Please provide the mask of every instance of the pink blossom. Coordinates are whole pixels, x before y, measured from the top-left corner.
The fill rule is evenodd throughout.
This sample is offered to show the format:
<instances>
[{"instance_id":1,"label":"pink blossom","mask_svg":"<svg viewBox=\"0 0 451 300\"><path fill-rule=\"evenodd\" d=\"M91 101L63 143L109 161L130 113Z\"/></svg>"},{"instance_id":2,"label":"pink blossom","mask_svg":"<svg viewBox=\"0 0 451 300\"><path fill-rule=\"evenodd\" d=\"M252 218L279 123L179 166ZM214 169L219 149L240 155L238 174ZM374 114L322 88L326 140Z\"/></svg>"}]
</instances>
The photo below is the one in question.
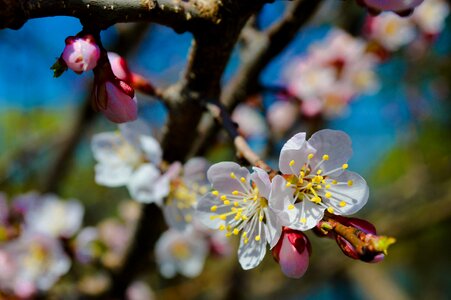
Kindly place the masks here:
<instances>
[{"instance_id":1,"label":"pink blossom","mask_svg":"<svg viewBox=\"0 0 451 300\"><path fill-rule=\"evenodd\" d=\"M95 42L94 36L88 34L83 36L77 37L70 36L65 40L66 45L61 56L65 62L67 66L75 72L80 73L91 70L95 68L100 57L100 50L99 46Z\"/></svg>"},{"instance_id":2,"label":"pink blossom","mask_svg":"<svg viewBox=\"0 0 451 300\"><path fill-rule=\"evenodd\" d=\"M308 268L311 249L310 243L306 235L299 231L298 231L284 227L279 241L272 250L273 258L280 264L282 271L287 277L294 278L300 278L304 275Z\"/></svg>"},{"instance_id":3,"label":"pink blossom","mask_svg":"<svg viewBox=\"0 0 451 300\"><path fill-rule=\"evenodd\" d=\"M392 11L404 16L409 14L419 5L424 1L422 0L357 0L358 3L362 5L367 7L373 13L378 13L382 11Z\"/></svg>"}]
</instances>

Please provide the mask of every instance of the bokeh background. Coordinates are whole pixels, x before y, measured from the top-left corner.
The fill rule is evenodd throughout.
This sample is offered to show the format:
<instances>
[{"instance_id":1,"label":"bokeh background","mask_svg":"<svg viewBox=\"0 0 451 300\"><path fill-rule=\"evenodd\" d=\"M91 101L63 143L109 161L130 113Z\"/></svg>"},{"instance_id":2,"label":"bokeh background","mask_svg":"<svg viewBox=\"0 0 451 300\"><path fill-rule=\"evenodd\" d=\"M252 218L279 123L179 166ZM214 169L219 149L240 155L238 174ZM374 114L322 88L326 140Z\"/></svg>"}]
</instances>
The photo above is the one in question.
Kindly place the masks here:
<instances>
[{"instance_id":1,"label":"bokeh background","mask_svg":"<svg viewBox=\"0 0 451 300\"><path fill-rule=\"evenodd\" d=\"M376 265L351 260L343 255L333 241L312 237L313 251L310 269L301 280L287 280L269 255L256 270L241 272L235 257L208 260L203 274L195 279L178 278L166 280L154 272L145 277L159 299L215 299L233 290L247 299L451 299L450 253L451 249L451 120L450 116L451 50L450 17L446 27L421 56L415 55L408 46L395 53L376 68L381 87L377 93L360 96L352 102L343 114L322 122L321 127L344 130L352 137L354 153L350 165L367 179L371 192L369 204L358 214L375 224L380 234L396 236L397 240L385 261ZM86 206L85 225L95 225L101 220L118 214L118 204L129 197L125 189L100 187L94 183L94 162L89 146L91 135L103 131L116 130L116 126L100 116L94 115L81 125L78 118L86 112L86 99L89 95L92 74L77 75L70 71L55 80L49 68L62 51L65 37L75 34L82 29L77 19L63 17L29 20L20 30L1 30L0 38L0 190L11 196L33 190L42 190L54 181L52 170L60 151L75 132L82 133L74 152L64 157L63 164L68 171L66 176L57 180L57 191L62 198L77 198ZM142 26L134 43L120 37L130 26L121 24L102 33L105 47L114 48L126 55L131 69L144 75L158 86L165 87L176 81L183 70L192 37L188 34L177 34L170 29L158 25ZM267 67L261 77L263 85L283 85L283 68L291 61L303 54L311 43L324 37L333 26L340 25L357 32L363 22L364 12L350 3L333 3L329 1L313 22L303 29L289 47ZM140 116L150 122L156 130L161 129L165 121L165 108L157 101L140 94ZM283 1L266 6L259 19L261 26L266 26L279 17L287 3ZM219 145L205 154L213 162L233 158L233 151L226 139L221 139ZM240 62L237 50L231 59L224 78L225 83L230 79ZM257 152L262 150L268 137L257 137L251 141ZM272 103L277 96L272 93L261 93L263 107ZM300 119L298 130L308 126ZM276 144L273 154L278 153ZM349 24L348 17L355 23Z\"/></svg>"}]
</instances>

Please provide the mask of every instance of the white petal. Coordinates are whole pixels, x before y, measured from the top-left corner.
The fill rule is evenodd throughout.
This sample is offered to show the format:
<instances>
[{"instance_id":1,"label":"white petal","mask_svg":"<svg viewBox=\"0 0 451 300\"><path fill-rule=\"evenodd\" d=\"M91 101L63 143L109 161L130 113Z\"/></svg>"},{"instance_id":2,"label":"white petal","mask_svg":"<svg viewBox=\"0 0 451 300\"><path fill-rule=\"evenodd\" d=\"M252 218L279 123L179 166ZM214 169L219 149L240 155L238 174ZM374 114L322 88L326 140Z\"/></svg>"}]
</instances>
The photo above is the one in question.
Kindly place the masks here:
<instances>
[{"instance_id":1,"label":"white petal","mask_svg":"<svg viewBox=\"0 0 451 300\"><path fill-rule=\"evenodd\" d=\"M99 162L116 164L123 161L122 157L119 155L118 150L123 145L124 141L122 137L118 134L114 132L105 132L98 134L94 135L91 142L91 149L93 153L95 159Z\"/></svg>"},{"instance_id":2,"label":"white petal","mask_svg":"<svg viewBox=\"0 0 451 300\"><path fill-rule=\"evenodd\" d=\"M163 215L167 224L172 228L179 231L184 231L192 218L195 211L193 207L181 209L177 207L177 201L173 201L169 204L165 204L162 209L163 211Z\"/></svg>"},{"instance_id":3,"label":"white petal","mask_svg":"<svg viewBox=\"0 0 451 300\"><path fill-rule=\"evenodd\" d=\"M220 206L221 203L216 196L213 195L209 192L200 199L197 206L196 219L209 228L214 229L218 229L220 225L224 224L224 221L217 216L230 210L230 207L226 206ZM217 206L217 210L214 212L210 211L213 206Z\"/></svg>"},{"instance_id":4,"label":"white petal","mask_svg":"<svg viewBox=\"0 0 451 300\"><path fill-rule=\"evenodd\" d=\"M169 192L169 181L162 176L160 176L160 171L154 166L150 164L144 164L133 173L127 186L130 193L133 199L139 202L148 203L153 203L161 204L163 197L167 196Z\"/></svg>"},{"instance_id":5,"label":"white petal","mask_svg":"<svg viewBox=\"0 0 451 300\"><path fill-rule=\"evenodd\" d=\"M282 230L282 226L279 224L277 215L269 208L265 208L266 225L265 228L266 237L271 249L276 245L280 237Z\"/></svg>"},{"instance_id":6,"label":"white petal","mask_svg":"<svg viewBox=\"0 0 451 300\"><path fill-rule=\"evenodd\" d=\"M243 187L239 180L242 176L247 180L243 183L246 188L250 189L249 179L250 175L249 171L245 168L240 166L233 162L221 162L211 166L207 173L207 177L214 189L218 190L221 193L227 194L231 194L235 190L243 192L248 192ZM231 178L231 173L235 174L236 179Z\"/></svg>"},{"instance_id":7,"label":"white petal","mask_svg":"<svg viewBox=\"0 0 451 300\"><path fill-rule=\"evenodd\" d=\"M246 239L241 236L240 245L238 250L238 254L239 262L242 268L246 270L254 268L260 264L264 257L266 253L266 243L265 231L262 227L263 222L257 220L253 220L256 222L249 221L244 228L244 230L247 234L248 242L246 243L243 241ZM255 237L259 234L259 226L260 228L260 240L256 241Z\"/></svg>"},{"instance_id":8,"label":"white petal","mask_svg":"<svg viewBox=\"0 0 451 300\"><path fill-rule=\"evenodd\" d=\"M334 209L334 213L338 215L348 215L353 214L361 209L367 202L369 195L369 190L368 186L363 178L358 174L354 172L348 171L344 171L339 177L333 178L339 182L343 182L347 183L350 179L352 182L352 186L348 186L347 184L339 185L331 185L329 191L332 195L331 199L325 199L326 204L330 204ZM342 207L338 204L342 201L346 201L346 205Z\"/></svg>"},{"instance_id":9,"label":"white petal","mask_svg":"<svg viewBox=\"0 0 451 300\"><path fill-rule=\"evenodd\" d=\"M97 184L110 187L117 187L126 185L129 181L133 170L131 166L123 163L113 164L109 164L111 163L105 164L100 163L95 165L95 180Z\"/></svg>"},{"instance_id":10,"label":"white petal","mask_svg":"<svg viewBox=\"0 0 451 300\"><path fill-rule=\"evenodd\" d=\"M195 182L201 184L205 184L207 180L206 176L208 167L209 167L209 164L207 160L201 157L194 157L190 159L184 164L184 173L183 177L185 181L189 183L193 183Z\"/></svg>"},{"instance_id":11,"label":"white petal","mask_svg":"<svg viewBox=\"0 0 451 300\"><path fill-rule=\"evenodd\" d=\"M352 155L351 141L348 135L342 131L325 129L317 132L308 140L308 143L317 150L316 154L312 160L310 165L314 168L322 159L323 155L327 154L330 158L321 164L319 168L323 170L323 174L329 171L337 168L341 168L343 164L347 163ZM337 176L343 171L337 171L332 175Z\"/></svg>"},{"instance_id":12,"label":"white petal","mask_svg":"<svg viewBox=\"0 0 451 300\"><path fill-rule=\"evenodd\" d=\"M307 161L308 155L316 152L316 150L309 145L305 140L305 133L298 133L285 143L281 151L279 163L279 170L284 174L291 174L296 173L297 176L299 171ZM290 164L291 160L296 163L290 169ZM294 171L293 173L292 168Z\"/></svg>"},{"instance_id":13,"label":"white petal","mask_svg":"<svg viewBox=\"0 0 451 300\"><path fill-rule=\"evenodd\" d=\"M126 141L132 145L137 149L140 149L141 145L141 136L151 136L151 128L146 122L141 119L137 119L137 120L129 122L119 124L118 126L121 134Z\"/></svg>"},{"instance_id":14,"label":"white petal","mask_svg":"<svg viewBox=\"0 0 451 300\"><path fill-rule=\"evenodd\" d=\"M305 231L310 229L316 226L317 224L322 218L324 214L325 208L306 199L305 198L302 202L295 204L296 208L300 213L294 223L293 223L286 227L298 230ZM305 218L305 222L301 222L301 218Z\"/></svg>"},{"instance_id":15,"label":"white petal","mask_svg":"<svg viewBox=\"0 0 451 300\"><path fill-rule=\"evenodd\" d=\"M251 178L252 180L257 186L259 190L259 194L264 197L268 199L270 194L271 188L271 182L269 178L269 175L262 169L257 167L253 167L254 173L251 174Z\"/></svg>"},{"instance_id":16,"label":"white petal","mask_svg":"<svg viewBox=\"0 0 451 300\"><path fill-rule=\"evenodd\" d=\"M273 179L271 185L271 193L269 199L269 207L276 213L279 223L284 226L287 226L291 224L296 220L299 213L296 209L288 209L290 204L294 204L293 191L290 187L286 187L286 181L281 175L276 175Z\"/></svg>"},{"instance_id":17,"label":"white petal","mask_svg":"<svg viewBox=\"0 0 451 300\"><path fill-rule=\"evenodd\" d=\"M162 159L162 150L160 145L158 141L152 137L150 136L141 135L139 139L140 143L140 147L146 155L150 162L156 165L160 164Z\"/></svg>"}]
</instances>

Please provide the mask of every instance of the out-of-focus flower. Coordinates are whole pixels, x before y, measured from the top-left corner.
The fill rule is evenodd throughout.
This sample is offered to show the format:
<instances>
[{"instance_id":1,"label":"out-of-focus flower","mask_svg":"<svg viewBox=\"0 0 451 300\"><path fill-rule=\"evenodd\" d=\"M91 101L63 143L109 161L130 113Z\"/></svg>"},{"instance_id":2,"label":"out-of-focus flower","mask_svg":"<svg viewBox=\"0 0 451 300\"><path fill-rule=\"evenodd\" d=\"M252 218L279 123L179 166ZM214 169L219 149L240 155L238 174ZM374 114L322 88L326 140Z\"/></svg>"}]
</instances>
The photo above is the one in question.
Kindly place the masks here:
<instances>
[{"instance_id":1,"label":"out-of-focus flower","mask_svg":"<svg viewBox=\"0 0 451 300\"><path fill-rule=\"evenodd\" d=\"M267 132L267 126L263 116L254 108L248 105L244 104L240 104L234 109L232 116L232 120L238 124L238 128L241 134L245 136L266 136Z\"/></svg>"},{"instance_id":2,"label":"out-of-focus flower","mask_svg":"<svg viewBox=\"0 0 451 300\"><path fill-rule=\"evenodd\" d=\"M148 135L150 129L141 120L119 125L120 132L108 132L95 135L91 143L91 147L95 158L98 162L95 167L96 174L95 179L97 183L105 186L114 187L122 186L126 185L133 199L140 202L161 204L164 197L167 196L170 190L169 184L171 179L169 174L161 174L160 170L156 167L160 164L162 157L162 151L160 145L152 136Z\"/></svg>"},{"instance_id":3,"label":"out-of-focus flower","mask_svg":"<svg viewBox=\"0 0 451 300\"><path fill-rule=\"evenodd\" d=\"M358 3L364 6L368 7L371 13L376 14L382 11L391 11L396 13L402 16L406 16L412 13L415 8L421 4L424 0L357 0Z\"/></svg>"},{"instance_id":4,"label":"out-of-focus flower","mask_svg":"<svg viewBox=\"0 0 451 300\"><path fill-rule=\"evenodd\" d=\"M190 278L198 276L201 272L209 249L208 244L203 236L199 234L191 227L185 231L181 232L176 230L170 229L163 233L158 241L157 241L155 249L156 260L159 266L160 273L167 278L172 278L178 273Z\"/></svg>"},{"instance_id":5,"label":"out-of-focus flower","mask_svg":"<svg viewBox=\"0 0 451 300\"><path fill-rule=\"evenodd\" d=\"M298 108L292 103L288 101L277 101L272 105L268 108L267 115L267 119L270 126L273 131L277 134L282 134L288 131L292 127L296 120L298 116Z\"/></svg>"},{"instance_id":6,"label":"out-of-focus flower","mask_svg":"<svg viewBox=\"0 0 451 300\"><path fill-rule=\"evenodd\" d=\"M34 209L28 212L25 217L25 228L29 231L42 233L56 238L60 237L71 238L80 227L83 219L84 209L80 202L74 200L64 201L60 200L56 195L42 195L39 201L39 205Z\"/></svg>"},{"instance_id":7,"label":"out-of-focus flower","mask_svg":"<svg viewBox=\"0 0 451 300\"><path fill-rule=\"evenodd\" d=\"M88 34L87 35L77 36L72 36L68 37L65 41L66 45L61 56L68 68L79 74L83 72L89 71L95 68L100 57L100 49L92 35Z\"/></svg>"},{"instance_id":8,"label":"out-of-focus flower","mask_svg":"<svg viewBox=\"0 0 451 300\"><path fill-rule=\"evenodd\" d=\"M71 262L64 252L59 241L54 238L42 234L24 232L19 238L1 246L0 251L0 259L2 262L0 265L0 285L2 289L23 298L27 298L39 291L45 291L51 288L56 281L69 270Z\"/></svg>"},{"instance_id":9,"label":"out-of-focus flower","mask_svg":"<svg viewBox=\"0 0 451 300\"><path fill-rule=\"evenodd\" d=\"M360 94L374 91L379 87L374 70L377 60L375 56L366 52L366 44L361 40L354 38L340 30L334 29L322 42L313 44L309 49L306 56L288 67L285 73L287 80L289 94L302 101L301 109L305 115L312 116L321 112L327 116L333 116L343 111L346 106L352 98Z\"/></svg>"},{"instance_id":10,"label":"out-of-focus flower","mask_svg":"<svg viewBox=\"0 0 451 300\"><path fill-rule=\"evenodd\" d=\"M131 235L131 228L128 226L115 219L108 219L98 224L98 237L100 241L104 244L106 249L101 258L103 263L108 267L113 268L118 267L123 256L126 250L127 245Z\"/></svg>"},{"instance_id":11,"label":"out-of-focus flower","mask_svg":"<svg viewBox=\"0 0 451 300\"><path fill-rule=\"evenodd\" d=\"M226 236L241 235L238 253L239 261L243 269L255 268L262 260L266 252L266 243L269 242L271 249L278 241L281 231L277 218L267 203L270 198L271 184L268 174L261 169L255 167L252 174L246 169L233 162L222 162L211 166L207 173L208 180L212 185L213 191L205 195L200 201L197 208L200 219L206 226L226 232Z\"/></svg>"},{"instance_id":12,"label":"out-of-focus flower","mask_svg":"<svg viewBox=\"0 0 451 300\"><path fill-rule=\"evenodd\" d=\"M151 300L155 299L155 296L148 284L142 281L134 281L127 289L126 294L127 300Z\"/></svg>"},{"instance_id":13,"label":"out-of-focus flower","mask_svg":"<svg viewBox=\"0 0 451 300\"><path fill-rule=\"evenodd\" d=\"M396 15L389 13L383 13L374 17L369 20L369 38L376 42L385 49L391 51L397 50L401 47L408 44L413 41L416 35L415 28L410 18L402 18Z\"/></svg>"},{"instance_id":14,"label":"out-of-focus flower","mask_svg":"<svg viewBox=\"0 0 451 300\"><path fill-rule=\"evenodd\" d=\"M369 193L368 187L364 179L356 173L347 171L348 166L347 161L352 156L351 141L348 135L341 131L329 130L317 131L307 142L305 133L298 133L285 143L280 154L279 168L283 175L276 175L273 179L269 206L280 216L281 224L290 228L303 231L313 228L322 218L325 210L332 214L345 215L353 214L359 210L366 204Z\"/></svg>"},{"instance_id":15,"label":"out-of-focus flower","mask_svg":"<svg viewBox=\"0 0 451 300\"><path fill-rule=\"evenodd\" d=\"M180 231L185 230L188 224L191 224L197 203L199 198L208 192L206 175L209 164L204 158L196 157L187 161L183 167L178 163L174 164L174 167L170 168L167 173L171 179L170 184L170 191L163 204L162 210L166 221L170 227Z\"/></svg>"},{"instance_id":16,"label":"out-of-focus flower","mask_svg":"<svg viewBox=\"0 0 451 300\"><path fill-rule=\"evenodd\" d=\"M311 253L311 248L310 243L306 235L299 231L298 231L284 227L280 238L277 244L272 250L272 254L275 260L280 264L282 272L288 277L293 278L301 278L307 270L309 263L309 257Z\"/></svg>"},{"instance_id":17,"label":"out-of-focus flower","mask_svg":"<svg viewBox=\"0 0 451 300\"><path fill-rule=\"evenodd\" d=\"M450 10L449 5L446 1L440 0L427 0L417 8L411 18L425 34L434 36L441 32L445 25L445 20L448 15Z\"/></svg>"},{"instance_id":18,"label":"out-of-focus flower","mask_svg":"<svg viewBox=\"0 0 451 300\"><path fill-rule=\"evenodd\" d=\"M82 263L89 263L100 255L99 244L99 234L97 228L93 227L87 227L83 228L77 236L75 240L74 248L75 252L75 258Z\"/></svg>"}]
</instances>

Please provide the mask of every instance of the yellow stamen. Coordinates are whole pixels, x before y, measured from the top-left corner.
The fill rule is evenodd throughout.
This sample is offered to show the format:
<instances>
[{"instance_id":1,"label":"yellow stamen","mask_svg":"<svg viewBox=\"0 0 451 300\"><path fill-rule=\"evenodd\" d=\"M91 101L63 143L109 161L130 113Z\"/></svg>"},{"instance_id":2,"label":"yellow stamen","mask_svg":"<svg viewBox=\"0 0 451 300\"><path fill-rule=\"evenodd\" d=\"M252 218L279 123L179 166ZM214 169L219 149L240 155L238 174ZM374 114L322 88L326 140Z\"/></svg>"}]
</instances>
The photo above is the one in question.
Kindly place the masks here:
<instances>
[{"instance_id":1,"label":"yellow stamen","mask_svg":"<svg viewBox=\"0 0 451 300\"><path fill-rule=\"evenodd\" d=\"M314 153L313 155L312 153L308 155L308 159L312 159L314 157Z\"/></svg>"},{"instance_id":2,"label":"yellow stamen","mask_svg":"<svg viewBox=\"0 0 451 300\"><path fill-rule=\"evenodd\" d=\"M345 201L341 201L339 204L340 207L342 207L346 206L346 202Z\"/></svg>"},{"instance_id":3,"label":"yellow stamen","mask_svg":"<svg viewBox=\"0 0 451 300\"><path fill-rule=\"evenodd\" d=\"M347 184L349 185L347 186L352 186L353 185L353 181L352 180L348 180Z\"/></svg>"},{"instance_id":4,"label":"yellow stamen","mask_svg":"<svg viewBox=\"0 0 451 300\"><path fill-rule=\"evenodd\" d=\"M294 166L295 162L296 161L292 160L289 162L289 166L291 167Z\"/></svg>"},{"instance_id":5,"label":"yellow stamen","mask_svg":"<svg viewBox=\"0 0 451 300\"><path fill-rule=\"evenodd\" d=\"M231 171L230 176L232 179L236 179L236 175L232 172Z\"/></svg>"},{"instance_id":6,"label":"yellow stamen","mask_svg":"<svg viewBox=\"0 0 451 300\"><path fill-rule=\"evenodd\" d=\"M301 223L305 224L307 220L305 219L307 218L301 218L300 221Z\"/></svg>"},{"instance_id":7,"label":"yellow stamen","mask_svg":"<svg viewBox=\"0 0 451 300\"><path fill-rule=\"evenodd\" d=\"M347 164L343 164L342 167L344 169L346 169L350 166Z\"/></svg>"},{"instance_id":8,"label":"yellow stamen","mask_svg":"<svg viewBox=\"0 0 451 300\"><path fill-rule=\"evenodd\" d=\"M260 241L261 238L260 235L258 235L255 237L255 241Z\"/></svg>"},{"instance_id":9,"label":"yellow stamen","mask_svg":"<svg viewBox=\"0 0 451 300\"><path fill-rule=\"evenodd\" d=\"M236 227L233 231L234 236L235 235L238 235L239 233L239 231Z\"/></svg>"},{"instance_id":10,"label":"yellow stamen","mask_svg":"<svg viewBox=\"0 0 451 300\"><path fill-rule=\"evenodd\" d=\"M328 191L325 195L326 198L331 198L332 196L333 195L329 192Z\"/></svg>"},{"instance_id":11,"label":"yellow stamen","mask_svg":"<svg viewBox=\"0 0 451 300\"><path fill-rule=\"evenodd\" d=\"M332 207L328 207L327 210L329 213L333 214L334 212L334 208Z\"/></svg>"},{"instance_id":12,"label":"yellow stamen","mask_svg":"<svg viewBox=\"0 0 451 300\"><path fill-rule=\"evenodd\" d=\"M212 193L214 196L218 196L219 194L220 193L216 190L212 191Z\"/></svg>"},{"instance_id":13,"label":"yellow stamen","mask_svg":"<svg viewBox=\"0 0 451 300\"><path fill-rule=\"evenodd\" d=\"M324 161L330 160L329 159L329 155L325 154L324 154L322 158Z\"/></svg>"},{"instance_id":14,"label":"yellow stamen","mask_svg":"<svg viewBox=\"0 0 451 300\"><path fill-rule=\"evenodd\" d=\"M217 210L217 206L215 205L213 206L212 206L210 210L213 212L215 212Z\"/></svg>"},{"instance_id":15,"label":"yellow stamen","mask_svg":"<svg viewBox=\"0 0 451 300\"><path fill-rule=\"evenodd\" d=\"M288 206L288 210L291 210L295 208L296 207L292 204L289 204Z\"/></svg>"}]
</instances>

